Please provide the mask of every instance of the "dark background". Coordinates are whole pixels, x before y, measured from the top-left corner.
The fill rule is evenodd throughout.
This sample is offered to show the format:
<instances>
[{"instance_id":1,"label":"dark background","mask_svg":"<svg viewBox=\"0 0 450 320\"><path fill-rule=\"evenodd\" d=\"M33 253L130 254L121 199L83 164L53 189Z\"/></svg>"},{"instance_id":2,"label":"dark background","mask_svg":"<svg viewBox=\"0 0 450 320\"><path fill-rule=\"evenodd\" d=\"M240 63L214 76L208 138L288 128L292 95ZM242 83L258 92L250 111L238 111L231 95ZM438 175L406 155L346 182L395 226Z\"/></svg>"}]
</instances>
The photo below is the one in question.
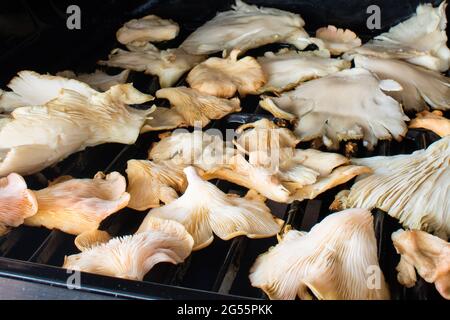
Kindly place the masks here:
<instances>
[{"instance_id":1,"label":"dark background","mask_svg":"<svg viewBox=\"0 0 450 320\"><path fill-rule=\"evenodd\" d=\"M73 69L77 71L92 71L95 67L96 61L107 56L110 50L116 46L115 33L122 23L132 18L140 17L151 12L166 18L171 18L181 24L182 31L179 37L183 38L204 22L214 16L216 12L229 9L234 0L121 0L86 1L66 0L1 0L0 8L0 88L4 87L17 71L29 69L43 73L48 72L52 73L66 69ZM329 24L352 29L365 39L373 36L408 17L415 12L417 5L422 2L431 2L437 5L443 0L428 1L412 0L387 1L383 0L304 0L292 1L249 0L248 3L274 7L300 13L306 22L306 29L312 33L319 27ZM367 6L377 4L381 9L382 30L371 31L366 28ZM81 30L68 30L66 26L66 8L73 3L81 7Z\"/></svg>"}]
</instances>

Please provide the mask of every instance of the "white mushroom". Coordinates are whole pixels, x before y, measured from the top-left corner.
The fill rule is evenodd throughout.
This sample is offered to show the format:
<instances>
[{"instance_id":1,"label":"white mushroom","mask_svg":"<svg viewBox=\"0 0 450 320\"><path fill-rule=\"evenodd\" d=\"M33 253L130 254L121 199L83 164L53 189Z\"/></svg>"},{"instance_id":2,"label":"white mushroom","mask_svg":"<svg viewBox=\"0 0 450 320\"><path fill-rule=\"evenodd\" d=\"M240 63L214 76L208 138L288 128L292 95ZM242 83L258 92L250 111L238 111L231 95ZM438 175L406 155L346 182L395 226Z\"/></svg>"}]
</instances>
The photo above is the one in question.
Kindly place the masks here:
<instances>
[{"instance_id":1,"label":"white mushroom","mask_svg":"<svg viewBox=\"0 0 450 320\"><path fill-rule=\"evenodd\" d=\"M442 112L436 110L432 112L425 111L418 113L414 119L409 123L409 128L421 128L433 131L438 135L442 137L447 136L445 135L450 135L450 119L445 118Z\"/></svg>"},{"instance_id":2,"label":"white mushroom","mask_svg":"<svg viewBox=\"0 0 450 320\"><path fill-rule=\"evenodd\" d=\"M299 52L292 50L281 49L278 53L266 52L263 57L258 57L257 60L261 66L268 80L266 84L258 92L274 92L278 93L292 89L301 83L313 79L323 77L341 70L350 68L351 63L345 60L337 59L331 59L328 50Z\"/></svg>"},{"instance_id":3,"label":"white mushroom","mask_svg":"<svg viewBox=\"0 0 450 320\"><path fill-rule=\"evenodd\" d=\"M190 254L193 246L193 239L182 225L174 221L163 220L154 218L147 220L146 229L138 234L122 237L114 238L107 242L88 248L81 253L65 257L63 268L121 278L142 281L145 275L158 263L165 262L176 264L182 263Z\"/></svg>"},{"instance_id":4,"label":"white mushroom","mask_svg":"<svg viewBox=\"0 0 450 320\"><path fill-rule=\"evenodd\" d=\"M171 87L178 81L183 74L205 59L205 56L192 55L187 53L182 49L178 48L174 49L160 50L153 45L149 45L145 48L138 51L128 51L120 49L114 49L111 53L106 61L99 61L98 64L144 72L147 74L154 75L159 77L159 82L161 87Z\"/></svg>"},{"instance_id":5,"label":"white mushroom","mask_svg":"<svg viewBox=\"0 0 450 320\"><path fill-rule=\"evenodd\" d=\"M240 0L236 0L236 4L232 6L232 10L218 13L213 19L207 22L190 35L182 44L181 47L191 54L209 54L226 50L238 49L244 52L249 49L272 43L287 43L295 45L298 49L302 50L312 43L322 45L321 41L308 36L307 32L303 29L305 22L300 15L277 9L272 8L258 7L254 5L249 5Z\"/></svg>"},{"instance_id":6,"label":"white mushroom","mask_svg":"<svg viewBox=\"0 0 450 320\"><path fill-rule=\"evenodd\" d=\"M105 175L99 171L93 179L72 179L51 185L49 187L34 192L38 203L38 212L25 220L25 225L38 227L42 226L49 229L58 229L64 232L75 235L79 235L87 231L97 230L101 222L106 218L112 214L127 206L130 196L126 191L126 181L124 177L117 172L115 172Z\"/></svg>"},{"instance_id":7,"label":"white mushroom","mask_svg":"<svg viewBox=\"0 0 450 320\"><path fill-rule=\"evenodd\" d=\"M0 177L15 172L22 174L30 174L35 173L65 158L75 152L83 150L87 147L109 142L131 144L135 142L142 126L148 115L152 110L138 110L127 106L131 104L137 104L146 102L154 98L135 90L131 84L126 84L114 86L106 92L100 93L80 82L58 77L42 76L33 72L22 72L12 81L15 90L12 94L16 95L28 103L46 103L42 105L34 105L16 108L12 113L0 119Z\"/></svg>"},{"instance_id":8,"label":"white mushroom","mask_svg":"<svg viewBox=\"0 0 450 320\"><path fill-rule=\"evenodd\" d=\"M12 173L5 177L0 179L0 236L1 236L8 232L10 227L17 227L23 223L25 219L36 214L38 209L38 205L35 196L31 190L27 189L27 185L24 179L19 174Z\"/></svg>"},{"instance_id":9,"label":"white mushroom","mask_svg":"<svg viewBox=\"0 0 450 320\"><path fill-rule=\"evenodd\" d=\"M337 149L339 145L339 141L351 139L362 139L369 149L373 148L379 139L392 139L401 140L406 133L407 127L405 121L409 119L404 114L400 104L392 98L386 95L383 91L396 91L401 90L401 86L393 80L379 80L367 70L360 68L355 68L348 70L344 70L319 79L310 81L298 87L293 91L285 93L277 98L266 97L259 103L263 108L271 112L274 116L292 121L298 120L295 131L296 135L303 141L307 141L321 137L328 148Z\"/></svg>"},{"instance_id":10,"label":"white mushroom","mask_svg":"<svg viewBox=\"0 0 450 320\"><path fill-rule=\"evenodd\" d=\"M211 170L229 162L236 152L231 143L225 143L221 136L197 130L191 133L187 132L175 132L169 136L165 137L153 146L149 152L149 158L155 162L161 163L170 160L177 164L187 166L192 165L205 171Z\"/></svg>"},{"instance_id":11,"label":"white mushroom","mask_svg":"<svg viewBox=\"0 0 450 320\"><path fill-rule=\"evenodd\" d=\"M186 124L190 126L205 127L212 119L220 119L226 115L232 113L237 112L241 110L239 98L234 98L229 100L220 98L197 91L197 90L185 87L175 87L173 88L165 88L161 89L156 92L156 97L169 100L171 105L171 110L181 116ZM173 115L166 114L167 119L173 119ZM164 122L168 122L164 118Z\"/></svg>"},{"instance_id":12,"label":"white mushroom","mask_svg":"<svg viewBox=\"0 0 450 320\"><path fill-rule=\"evenodd\" d=\"M348 51L355 48L360 47L362 43L360 38L351 30L347 29L336 28L335 26L330 25L327 27L322 27L316 31L316 37L324 42L324 47L330 51L332 55L339 55Z\"/></svg>"},{"instance_id":13,"label":"white mushroom","mask_svg":"<svg viewBox=\"0 0 450 320\"><path fill-rule=\"evenodd\" d=\"M127 190L131 197L128 207L138 210L145 210L151 208L160 206L161 201L166 204L178 198L178 193L185 190L187 183L183 171L184 166L176 164L170 160L159 162L159 163L146 160L129 160L127 163L128 186Z\"/></svg>"},{"instance_id":14,"label":"white mushroom","mask_svg":"<svg viewBox=\"0 0 450 320\"><path fill-rule=\"evenodd\" d=\"M436 109L446 110L450 109L450 80L446 77L438 72L426 69L422 67L413 65L407 62L393 59L387 59L358 55L354 59L356 67L360 67L368 70L374 73L381 79L391 79L396 81L402 86L403 90L396 92L388 93L402 104L405 111L422 111L428 108L427 104Z\"/></svg>"},{"instance_id":15,"label":"white mushroom","mask_svg":"<svg viewBox=\"0 0 450 320\"><path fill-rule=\"evenodd\" d=\"M228 240L238 236L245 235L250 238L263 238L275 236L280 230L283 221L272 216L270 210L258 196L256 200L251 192L245 199L235 195L228 195L224 193L214 185L200 178L194 167L188 167L184 169L188 182L188 186L184 194L174 201L164 206L150 210L137 232L146 230L149 221L154 218L168 219L180 222L192 236L194 240L193 250L199 250L209 245L214 239L213 233L223 240Z\"/></svg>"},{"instance_id":16,"label":"white mushroom","mask_svg":"<svg viewBox=\"0 0 450 320\"><path fill-rule=\"evenodd\" d=\"M434 283L439 293L446 299L450 300L450 244L446 241L422 231L416 230L411 230L405 231L400 229L392 234L392 240L397 251L401 256L400 262L397 267L398 274L397 279L403 285L409 288L414 286L416 282L416 270L421 277L426 281L430 283Z\"/></svg>"},{"instance_id":17,"label":"white mushroom","mask_svg":"<svg viewBox=\"0 0 450 320\"><path fill-rule=\"evenodd\" d=\"M361 209L352 209L329 215L307 233L292 230L285 234L280 243L266 253L259 256L250 271L250 280L253 286L260 288L272 299L294 300L297 296L301 299L346 300L372 300L389 299L389 291L378 263L376 241L373 226L373 219L369 211Z\"/></svg>"},{"instance_id":18,"label":"white mushroom","mask_svg":"<svg viewBox=\"0 0 450 320\"><path fill-rule=\"evenodd\" d=\"M25 70L27 71L21 71L6 85L13 91L0 91L0 112L5 111L10 112L19 107L34 106L44 105L59 96L62 89L66 89L78 92L80 94L89 97L93 95L97 92L85 83L76 80L70 79L60 76L42 75L35 72Z\"/></svg>"},{"instance_id":19,"label":"white mushroom","mask_svg":"<svg viewBox=\"0 0 450 320\"><path fill-rule=\"evenodd\" d=\"M355 53L374 56L382 58L391 58L405 60L413 64L425 67L432 70L444 72L449 69L450 57L450 50L447 46L447 39L446 28L447 24L446 11L447 2L443 1L438 7L434 8L431 3L421 4L417 7L415 15L403 22L393 27L387 32L382 34L360 47L345 55L351 57Z\"/></svg>"},{"instance_id":20,"label":"white mushroom","mask_svg":"<svg viewBox=\"0 0 450 320\"><path fill-rule=\"evenodd\" d=\"M111 237L106 231L98 230L90 230L84 232L80 234L76 237L74 242L76 247L81 251L84 251L101 244L106 243L111 239Z\"/></svg>"},{"instance_id":21,"label":"white mushroom","mask_svg":"<svg viewBox=\"0 0 450 320\"><path fill-rule=\"evenodd\" d=\"M177 23L169 19L163 19L155 15L148 15L139 19L133 19L125 23L116 33L117 40L121 43L125 45L131 44L135 46L139 46L144 45L148 42L157 42L174 39L179 34L179 27Z\"/></svg>"},{"instance_id":22,"label":"white mushroom","mask_svg":"<svg viewBox=\"0 0 450 320\"><path fill-rule=\"evenodd\" d=\"M141 129L141 133L153 131L170 130L178 128L187 127L188 124L181 114L178 113L175 109L171 108L160 107L156 107L151 114L151 116L146 119L145 123Z\"/></svg>"},{"instance_id":23,"label":"white mushroom","mask_svg":"<svg viewBox=\"0 0 450 320\"><path fill-rule=\"evenodd\" d=\"M352 187L350 191L345 191L338 194L332 208L340 209L353 207L370 209L379 208L398 220L406 228L422 230L432 233L444 239L448 238L450 234L450 191L449 183L450 179L450 136L447 136L434 143L425 150L420 150L411 154L386 157L382 156L360 159L352 159L353 163L366 166L373 170L373 174L368 176L362 176Z\"/></svg>"},{"instance_id":24,"label":"white mushroom","mask_svg":"<svg viewBox=\"0 0 450 320\"><path fill-rule=\"evenodd\" d=\"M191 87L207 94L225 98L230 98L237 92L242 96L249 94L256 94L259 88L266 83L266 77L262 69L257 60L252 57L248 56L238 60L239 50L233 50L228 58L224 58L212 57L201 63L191 70L186 79Z\"/></svg>"},{"instance_id":25,"label":"white mushroom","mask_svg":"<svg viewBox=\"0 0 450 320\"><path fill-rule=\"evenodd\" d=\"M125 83L129 75L130 70L125 70L115 75L109 75L103 71L97 70L93 73L88 74L86 73L75 74L73 71L67 70L66 71L58 72L56 76L64 77L70 79L74 79L87 84L96 90L103 92L109 90L112 86Z\"/></svg>"}]
</instances>

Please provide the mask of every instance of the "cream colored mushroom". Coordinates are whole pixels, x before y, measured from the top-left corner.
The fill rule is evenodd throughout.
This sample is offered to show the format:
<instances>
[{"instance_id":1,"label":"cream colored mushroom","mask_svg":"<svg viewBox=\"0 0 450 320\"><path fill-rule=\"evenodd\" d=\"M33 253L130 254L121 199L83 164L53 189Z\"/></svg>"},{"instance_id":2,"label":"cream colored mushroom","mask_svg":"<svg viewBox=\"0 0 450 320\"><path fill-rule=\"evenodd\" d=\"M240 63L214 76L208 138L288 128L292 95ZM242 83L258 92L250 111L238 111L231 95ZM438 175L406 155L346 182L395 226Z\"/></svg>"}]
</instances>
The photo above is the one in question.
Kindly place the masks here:
<instances>
[{"instance_id":1,"label":"cream colored mushroom","mask_svg":"<svg viewBox=\"0 0 450 320\"><path fill-rule=\"evenodd\" d=\"M0 236L1 236L7 233L11 227L17 227L24 223L24 219L28 218L36 214L38 210L38 204L35 195L31 190L27 189L27 185L24 179L19 174L12 173L5 177L0 179Z\"/></svg>"},{"instance_id":2,"label":"cream colored mushroom","mask_svg":"<svg viewBox=\"0 0 450 320\"><path fill-rule=\"evenodd\" d=\"M175 132L153 145L149 152L149 158L155 162L161 163L170 160L177 164L186 166L193 165L202 170L207 171L212 170L222 165L227 164L236 153L236 151L233 147L231 142L225 142L220 135L211 134L197 130L191 133L187 132Z\"/></svg>"},{"instance_id":3,"label":"cream colored mushroom","mask_svg":"<svg viewBox=\"0 0 450 320\"><path fill-rule=\"evenodd\" d=\"M190 255L194 241L182 225L174 221L164 220L153 218L147 220L146 229L138 234L115 238L105 243L94 246L85 250L81 253L65 257L63 268L121 278L142 281L145 275L158 263L165 262L176 264L181 263Z\"/></svg>"},{"instance_id":4,"label":"cream colored mushroom","mask_svg":"<svg viewBox=\"0 0 450 320\"><path fill-rule=\"evenodd\" d=\"M430 283L434 283L439 293L446 299L450 300L450 244L446 241L422 231L416 230L410 230L406 231L400 229L392 234L392 240L397 251L401 256L401 260L397 267L398 274L397 279L403 285L409 288L415 285L416 281L416 270L421 277L426 281Z\"/></svg>"},{"instance_id":5,"label":"cream colored mushroom","mask_svg":"<svg viewBox=\"0 0 450 320\"><path fill-rule=\"evenodd\" d=\"M80 234L76 237L74 242L76 247L81 251L85 251L91 248L107 242L111 239L111 237L106 231L98 230L90 230L84 232Z\"/></svg>"},{"instance_id":6,"label":"cream colored mushroom","mask_svg":"<svg viewBox=\"0 0 450 320\"><path fill-rule=\"evenodd\" d=\"M280 230L283 221L272 216L270 210L264 203L264 199L255 199L250 192L250 198L241 198L235 195L228 195L224 193L214 185L200 178L194 167L188 167L184 169L188 182L188 186L184 194L176 200L162 207L152 209L142 223L138 232L145 231L150 220L156 218L174 220L183 224L194 239L193 250L199 250L211 244L215 234L225 241L238 236L244 235L250 238L265 238L275 236Z\"/></svg>"},{"instance_id":7,"label":"cream colored mushroom","mask_svg":"<svg viewBox=\"0 0 450 320\"><path fill-rule=\"evenodd\" d=\"M151 131L172 130L178 128L187 127L188 124L181 114L180 114L173 109L169 108L161 107L156 107L154 111L152 112L150 117L146 119L145 123L141 129L141 133L149 132Z\"/></svg>"},{"instance_id":8,"label":"cream colored mushroom","mask_svg":"<svg viewBox=\"0 0 450 320\"><path fill-rule=\"evenodd\" d=\"M379 208L398 220L405 228L423 230L434 234L444 239L448 238L450 234L450 190L449 186L450 172L450 136L446 136L432 144L425 150L420 150L410 154L385 157L381 156L359 159L352 159L352 163L369 167L373 170L373 174L359 177L357 181L352 187L350 191L346 190L338 194L333 205L333 209L358 208L365 208L370 209Z\"/></svg>"},{"instance_id":9,"label":"cream colored mushroom","mask_svg":"<svg viewBox=\"0 0 450 320\"><path fill-rule=\"evenodd\" d=\"M250 280L252 285L262 289L271 299L286 300L294 300L297 296L301 299L346 300L374 300L389 299L389 291L378 262L376 241L373 226L373 219L371 213L362 209L352 209L329 215L307 233L291 230L285 234L279 244L272 248L266 253L259 256L250 271ZM376 277L372 276L376 271Z\"/></svg>"},{"instance_id":10,"label":"cream colored mushroom","mask_svg":"<svg viewBox=\"0 0 450 320\"><path fill-rule=\"evenodd\" d=\"M115 75L109 75L103 71L97 70L93 73L81 73L77 75L73 71L65 70L56 74L56 76L64 77L70 79L74 79L87 84L94 89L102 92L107 91L114 85L123 84L127 81L129 74L130 70L125 70Z\"/></svg>"},{"instance_id":11,"label":"cream colored mushroom","mask_svg":"<svg viewBox=\"0 0 450 320\"><path fill-rule=\"evenodd\" d=\"M444 117L442 112L436 110L432 112L424 111L417 114L415 119L412 120L409 125L409 128L421 128L433 131L438 135L442 137L450 135L450 120Z\"/></svg>"},{"instance_id":12,"label":"cream colored mushroom","mask_svg":"<svg viewBox=\"0 0 450 320\"><path fill-rule=\"evenodd\" d=\"M327 27L322 27L316 31L316 37L324 42L325 48L329 50L332 55L339 55L348 51L355 48L360 47L362 43L360 38L351 30L347 29L336 28L335 26L330 25Z\"/></svg>"},{"instance_id":13,"label":"cream colored mushroom","mask_svg":"<svg viewBox=\"0 0 450 320\"><path fill-rule=\"evenodd\" d=\"M129 160L127 163L128 186L127 190L131 197L127 207L137 210L145 210L151 208L160 206L161 201L166 204L171 202L178 198L178 193L185 190L187 183L183 171L184 166L175 163L171 161L163 161L158 163L146 160Z\"/></svg>"},{"instance_id":14,"label":"cream colored mushroom","mask_svg":"<svg viewBox=\"0 0 450 320\"><path fill-rule=\"evenodd\" d=\"M25 220L25 225L37 227L42 226L49 229L58 229L64 232L75 235L79 235L87 231L97 230L101 222L106 218L112 214L127 206L131 196L125 192L126 188L126 182L124 177L117 172L113 172L107 175L100 172L92 179L73 179L54 184L46 188L34 192L38 203L38 212Z\"/></svg>"},{"instance_id":15,"label":"cream colored mushroom","mask_svg":"<svg viewBox=\"0 0 450 320\"><path fill-rule=\"evenodd\" d=\"M387 32L382 34L360 47L354 49L346 54L350 58L355 53L383 58L389 58L405 60L413 64L425 67L432 70L443 72L448 70L450 61L450 50L447 46L447 39L446 28L447 24L446 11L447 1L443 1L439 6L435 8L429 3L421 4L417 7L415 15L399 24L393 27Z\"/></svg>"},{"instance_id":16,"label":"cream colored mushroom","mask_svg":"<svg viewBox=\"0 0 450 320\"><path fill-rule=\"evenodd\" d=\"M157 42L174 39L179 34L179 27L177 23L169 19L163 19L155 15L148 15L139 19L133 19L125 23L116 33L117 40L124 45L131 44L135 46L145 45L148 42Z\"/></svg>"},{"instance_id":17,"label":"cream colored mushroom","mask_svg":"<svg viewBox=\"0 0 450 320\"><path fill-rule=\"evenodd\" d=\"M249 5L240 0L236 0L231 10L218 13L214 18L207 22L195 31L181 44L181 48L192 54L209 54L225 50L229 52L234 49L238 49L244 52L250 49L272 43L289 43L301 50L305 49L308 45L314 43L320 47L323 45L321 41L314 38L310 38L308 34L304 29L305 22L300 15L293 13L273 8L258 7L254 5Z\"/></svg>"},{"instance_id":18,"label":"cream colored mushroom","mask_svg":"<svg viewBox=\"0 0 450 320\"><path fill-rule=\"evenodd\" d=\"M182 49L178 48L174 49L160 50L152 45L148 45L142 49L132 51L128 51L120 49L114 49L110 54L107 61L99 61L98 64L144 72L147 74L158 76L159 80L160 86L164 88L173 86L179 80L182 75L191 69L206 58L204 56L192 55L187 53Z\"/></svg>"},{"instance_id":19,"label":"cream colored mushroom","mask_svg":"<svg viewBox=\"0 0 450 320\"><path fill-rule=\"evenodd\" d=\"M308 141L318 138L322 138L325 145L331 149L338 149L340 141L345 141L351 139L363 139L367 148L372 149L379 139L392 139L401 140L407 131L406 120L410 120L404 114L400 104L395 100L384 93L384 91L398 91L402 89L399 84L391 80L380 80L368 71L361 68L355 68L348 70L344 70L322 78L310 81L298 87L293 91L285 93L278 98L264 97L259 105L277 117L296 122L295 134L303 141Z\"/></svg>"},{"instance_id":20,"label":"cream colored mushroom","mask_svg":"<svg viewBox=\"0 0 450 320\"><path fill-rule=\"evenodd\" d=\"M404 61L392 59L385 59L373 57L357 55L354 60L356 67L364 68L374 73L381 79L391 79L396 81L402 86L403 90L396 92L387 93L403 104L404 111L420 111L427 110L429 104L433 109L450 110L450 79L446 77L438 72L426 69L422 67L414 65Z\"/></svg>"},{"instance_id":21,"label":"cream colored mushroom","mask_svg":"<svg viewBox=\"0 0 450 320\"><path fill-rule=\"evenodd\" d=\"M273 92L278 93L292 89L301 83L309 80L319 78L351 67L351 62L340 59L331 59L329 51L325 50L319 51L311 51L299 52L292 50L283 49L276 53L270 52L266 52L263 57L258 57L257 60L261 66L265 75L267 76L267 82L263 87L259 89L259 92Z\"/></svg>"},{"instance_id":22,"label":"cream colored mushroom","mask_svg":"<svg viewBox=\"0 0 450 320\"><path fill-rule=\"evenodd\" d=\"M196 126L205 127L212 119L220 119L226 115L241 110L239 98L234 98L229 100L220 98L197 91L197 90L185 87L177 87L173 88L164 88L157 91L155 95L159 98L163 98L169 100L171 104L171 110L179 114L189 126Z\"/></svg>"},{"instance_id":23,"label":"cream colored mushroom","mask_svg":"<svg viewBox=\"0 0 450 320\"><path fill-rule=\"evenodd\" d=\"M223 98L228 98L233 97L237 91L241 96L245 96L249 94L257 94L259 89L265 84L267 80L263 70L255 58L249 56L238 59L239 50L233 50L230 54L228 58L224 58L212 57L201 63L192 69L188 75L186 80L192 88L196 89L201 92Z\"/></svg>"},{"instance_id":24,"label":"cream colored mushroom","mask_svg":"<svg viewBox=\"0 0 450 320\"><path fill-rule=\"evenodd\" d=\"M139 92L130 84L116 85L106 92L100 93L92 89L84 83L59 77L43 76L33 72L23 71L12 82L11 86L15 91L10 93L23 103L29 103L33 105L16 108L11 114L0 118L0 177L15 171L20 174L32 174L60 161L75 152L83 150L87 147L109 142L131 144L135 142L142 126L147 117L154 109L138 110L127 105L132 104L140 104L153 99L153 97ZM46 103L43 105L35 105L35 103Z\"/></svg>"}]
</instances>

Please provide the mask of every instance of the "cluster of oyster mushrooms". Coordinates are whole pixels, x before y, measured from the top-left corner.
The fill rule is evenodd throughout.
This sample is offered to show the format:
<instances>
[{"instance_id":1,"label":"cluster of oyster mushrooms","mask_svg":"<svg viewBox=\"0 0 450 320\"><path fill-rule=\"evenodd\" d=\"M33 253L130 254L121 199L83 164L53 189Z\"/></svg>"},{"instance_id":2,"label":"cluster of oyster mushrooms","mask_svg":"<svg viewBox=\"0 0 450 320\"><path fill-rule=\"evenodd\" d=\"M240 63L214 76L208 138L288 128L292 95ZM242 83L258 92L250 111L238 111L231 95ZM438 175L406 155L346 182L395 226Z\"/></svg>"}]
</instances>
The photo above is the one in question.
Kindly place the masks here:
<instances>
[{"instance_id":1,"label":"cluster of oyster mushrooms","mask_svg":"<svg viewBox=\"0 0 450 320\"><path fill-rule=\"evenodd\" d=\"M417 280L416 272L427 281L433 283L444 298L450 299L450 267L448 239L450 232L450 121L443 113L450 109L450 80L442 73L449 69L450 51L447 47L445 1L438 7L419 5L415 15L364 44L354 32L330 26L320 28L312 38L304 29L305 23L300 15L273 8L256 7L237 0L231 10L220 13L188 36L178 48L160 50L156 43L176 38L180 29L176 22L151 15L125 23L117 32L117 41L123 45L98 64L125 69L114 76L98 70L91 74L80 74L67 70L52 76L23 70L8 84L9 90L0 92L0 178L0 235L21 224L59 230L76 236L75 243L80 253L66 257L62 267L140 281L159 262L182 263L192 252L208 247L216 237L226 240L239 236L254 238L278 237L280 243L257 259L250 272L250 284L261 289L272 299L390 299L389 289L379 265L371 209L379 208L398 220L405 229L392 234L393 243L401 257L397 270L399 282L410 288ZM119 172L99 173L92 179L59 178L40 190L29 190L22 175L34 174L87 147L110 142L133 144L141 133L170 130L195 126L194 132L164 132L149 151L147 159L129 159L126 170L127 180ZM313 198L328 190L351 181L357 178L351 189L338 193L330 209L343 211L330 214L307 233L293 230L266 206L267 199L284 204ZM336 152L343 143L360 139L369 151L381 140L403 140L409 128L432 130L442 138L426 149L408 155L352 159ZM260 95L260 106L277 118L287 120L293 131L266 118L239 126L232 142L203 130L213 120L241 111L241 99L248 95ZM148 212L136 233L123 237L113 237L99 228L101 221L125 207ZM138 91L127 81L130 70L157 76L161 87L155 94L157 101L167 100L169 107L153 103L155 97ZM225 180L248 189L245 196L223 193L211 179ZM290 47L256 57L246 55L246 51L272 43L284 43ZM377 284L370 284L370 270L378 272ZM314 141L310 148L298 148L298 143ZM186 73L184 86L176 85ZM311 44L316 50L304 51Z\"/></svg>"}]
</instances>

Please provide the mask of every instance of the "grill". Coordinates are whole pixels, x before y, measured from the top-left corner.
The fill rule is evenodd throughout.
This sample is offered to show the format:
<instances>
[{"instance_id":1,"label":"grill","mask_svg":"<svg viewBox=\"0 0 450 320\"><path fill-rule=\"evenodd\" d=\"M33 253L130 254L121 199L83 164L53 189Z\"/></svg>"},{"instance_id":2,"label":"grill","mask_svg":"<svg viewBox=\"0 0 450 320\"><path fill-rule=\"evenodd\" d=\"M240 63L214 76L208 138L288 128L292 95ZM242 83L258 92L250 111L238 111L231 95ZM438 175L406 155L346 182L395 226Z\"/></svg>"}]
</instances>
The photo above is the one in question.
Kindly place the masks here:
<instances>
[{"instance_id":1,"label":"grill","mask_svg":"<svg viewBox=\"0 0 450 320\"><path fill-rule=\"evenodd\" d=\"M214 15L216 11L228 9L231 1L133 1L129 2L109 1L80 3L82 14L82 30L70 31L65 27L65 1L49 1L37 8L29 2L2 4L10 13L21 14L18 22L29 21L21 35L14 31L1 45L0 62L4 70L0 76L2 88L18 70L31 69L40 72L54 72L66 69L81 71L94 71L96 61L107 56L108 52L117 45L114 35L116 30L124 21L150 13L173 19L179 23L182 31L177 39L161 44L160 48L175 47L192 31ZM276 243L276 238L255 240L239 237L226 242L216 238L209 247L193 254L182 264L176 266L166 263L159 264L140 282L82 273L82 290L127 298L204 299L225 299L234 298L267 299L263 292L251 286L248 278L249 270L257 256ZM77 253L74 243L74 236L59 231L21 226L0 238L0 276L64 287L69 274L61 267L65 255ZM374 2L379 4L383 15L383 30L407 17L414 11L419 1L355 1L352 6L350 1L309 1L301 0L277 2L248 1L301 13L311 31L328 23L353 29L366 39L375 34L365 28L366 8ZM25 177L30 189L46 188L48 181L62 175L71 175L78 178L91 178L98 171L118 171L125 175L126 162L130 159L145 159L150 145L157 140L157 133L142 134L134 145L105 144L74 154L60 163L37 174ZM395 267L399 260L390 238L391 233L401 227L396 220L380 211L374 211L374 226L377 239L380 264L390 288L393 299L441 299L434 286L421 279L409 290L397 283ZM312 200L286 205L267 201L273 213L297 229L307 231L331 212L328 208L337 192L351 187L351 182L327 192ZM426 147L439 138L432 133L422 130L411 130L402 143L383 141L370 153L359 144L355 156L360 157L408 153ZM113 236L130 234L136 231L145 214L127 208L109 217L102 223L101 228ZM258 107L258 97L250 96L242 99L242 113L212 122L210 126L221 130L236 128L239 124L270 116ZM130 79L139 90L153 94L158 88L157 79L140 73L131 72ZM245 189L224 181L216 181L217 186L224 191L244 195ZM273 45L249 51L249 55L259 56L266 51L279 49L280 45ZM111 67L105 71L116 72ZM310 147L306 142L300 147ZM177 85L185 85L184 79ZM10 30L16 30L13 24Z\"/></svg>"}]
</instances>

